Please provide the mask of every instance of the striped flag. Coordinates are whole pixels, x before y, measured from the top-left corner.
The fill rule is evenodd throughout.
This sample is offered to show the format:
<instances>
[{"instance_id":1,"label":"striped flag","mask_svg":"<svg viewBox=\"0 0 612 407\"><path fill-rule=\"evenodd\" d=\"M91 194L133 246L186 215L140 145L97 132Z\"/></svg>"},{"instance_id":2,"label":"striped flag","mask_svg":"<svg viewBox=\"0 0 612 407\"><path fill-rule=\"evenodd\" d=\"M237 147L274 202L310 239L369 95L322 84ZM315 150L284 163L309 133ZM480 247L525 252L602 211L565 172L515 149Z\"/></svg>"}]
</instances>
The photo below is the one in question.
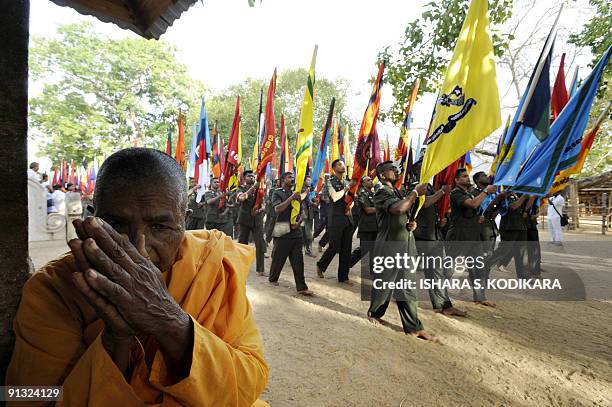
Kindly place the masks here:
<instances>
[{"instance_id":1,"label":"striped flag","mask_svg":"<svg viewBox=\"0 0 612 407\"><path fill-rule=\"evenodd\" d=\"M380 64L376 80L375 80L370 98L361 125L353 162L353 172L351 178L354 184L345 197L345 201L347 204L347 211L353 201L359 184L369 164L371 172L373 165L372 158L376 158L372 155L377 153L380 161L380 151L374 151L378 141L376 129L376 124L380 110L381 89L383 82L383 75L385 67L385 62ZM375 165L373 170L375 171Z\"/></svg>"},{"instance_id":2,"label":"striped flag","mask_svg":"<svg viewBox=\"0 0 612 407\"><path fill-rule=\"evenodd\" d=\"M265 175L269 164L271 164L276 153L276 132L274 106L274 100L276 89L277 71L275 69L269 85L266 101L264 127L263 125L264 137L260 150L260 160L257 169L257 179L258 185L255 202L253 210L259 209L265 194Z\"/></svg>"},{"instance_id":3,"label":"striped flag","mask_svg":"<svg viewBox=\"0 0 612 407\"><path fill-rule=\"evenodd\" d=\"M186 171L185 150L184 130L183 125L183 119L182 112L179 108L178 129L178 134L179 132L177 143L177 147L175 153L175 158L176 160L182 168L184 173Z\"/></svg>"},{"instance_id":4,"label":"striped flag","mask_svg":"<svg viewBox=\"0 0 612 407\"><path fill-rule=\"evenodd\" d=\"M394 159L398 164L398 168L400 171L400 175L396 184L396 188L400 188L400 186L404 184L407 172L406 169L408 153L408 146L413 144L410 138L410 133L412 109L418 94L418 92L420 85L420 79L417 79L414 84L409 102L406 108L405 118L400 131L400 135L397 147L394 155Z\"/></svg>"}]
</instances>

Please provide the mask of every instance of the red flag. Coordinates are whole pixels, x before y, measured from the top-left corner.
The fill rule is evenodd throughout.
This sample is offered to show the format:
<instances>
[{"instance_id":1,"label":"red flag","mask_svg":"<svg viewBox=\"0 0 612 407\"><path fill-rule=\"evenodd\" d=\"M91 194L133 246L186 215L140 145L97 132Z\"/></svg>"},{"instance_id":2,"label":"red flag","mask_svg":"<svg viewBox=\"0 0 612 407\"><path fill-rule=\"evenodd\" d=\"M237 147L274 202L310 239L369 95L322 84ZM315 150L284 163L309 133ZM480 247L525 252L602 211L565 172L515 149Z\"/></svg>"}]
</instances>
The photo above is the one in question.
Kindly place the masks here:
<instances>
[{"instance_id":1,"label":"red flag","mask_svg":"<svg viewBox=\"0 0 612 407\"><path fill-rule=\"evenodd\" d=\"M371 141L372 139L371 148L371 154L370 158L368 162L369 174L368 174L371 179L374 179L376 176L376 169L377 165L381 163L381 151L379 139L376 124L375 122L373 129L372 136Z\"/></svg>"},{"instance_id":2,"label":"red flag","mask_svg":"<svg viewBox=\"0 0 612 407\"><path fill-rule=\"evenodd\" d=\"M260 150L260 159L257 168L258 190L257 188L256 199L253 209L259 209L265 193L264 186L265 173L268 163L271 163L275 156L276 151L274 106L274 99L276 87L276 69L275 69L269 85L266 104L264 127L264 138Z\"/></svg>"},{"instance_id":3,"label":"red flag","mask_svg":"<svg viewBox=\"0 0 612 407\"><path fill-rule=\"evenodd\" d=\"M552 110L553 120L556 119L567 103L569 98L565 82L564 63L565 57L565 53L562 53L561 59L558 72L553 89L551 100L551 106Z\"/></svg>"},{"instance_id":4,"label":"red flag","mask_svg":"<svg viewBox=\"0 0 612 407\"><path fill-rule=\"evenodd\" d=\"M280 124L280 160L279 173L287 171L287 146L286 133L284 123L284 115L285 114L281 113Z\"/></svg>"},{"instance_id":5,"label":"red flag","mask_svg":"<svg viewBox=\"0 0 612 407\"><path fill-rule=\"evenodd\" d=\"M374 155L375 151L373 151L374 144L378 144L376 132L376 123L380 109L380 104L382 81L385 66L384 62L380 64L376 80L374 83L373 88L366 111L365 111L358 137L358 141L355 151L355 157L353 163L352 179L355 183L345 197L345 201L347 204L347 212L352 203L359 184L368 165L375 170L374 162L372 162L372 158L377 159ZM378 160L380 160L380 150L378 150Z\"/></svg>"},{"instance_id":6,"label":"red flag","mask_svg":"<svg viewBox=\"0 0 612 407\"><path fill-rule=\"evenodd\" d=\"M172 156L172 150L171 152L172 144L172 129L169 129L167 137L166 146L166 154L170 156Z\"/></svg>"},{"instance_id":7,"label":"red flag","mask_svg":"<svg viewBox=\"0 0 612 407\"><path fill-rule=\"evenodd\" d=\"M327 157L326 159L323 176L320 176L317 183L316 188L316 193L317 197L318 197L322 189L323 184L324 180L324 174L329 174L330 172L329 164L329 160Z\"/></svg>"},{"instance_id":8,"label":"red flag","mask_svg":"<svg viewBox=\"0 0 612 407\"><path fill-rule=\"evenodd\" d=\"M225 157L219 182L221 192L226 192L230 178L237 172L239 163L238 160L238 149L240 126L240 96L238 96L230 136L228 142L227 153ZM224 203L223 198L220 203L220 208Z\"/></svg>"},{"instance_id":9,"label":"red flag","mask_svg":"<svg viewBox=\"0 0 612 407\"><path fill-rule=\"evenodd\" d=\"M58 173L58 169L56 165L54 168L54 173L52 182L51 186L53 187L55 185L59 183Z\"/></svg>"},{"instance_id":10,"label":"red flag","mask_svg":"<svg viewBox=\"0 0 612 407\"><path fill-rule=\"evenodd\" d=\"M389 142L388 135L386 135L386 143L384 151L384 161L390 161L391 159Z\"/></svg>"},{"instance_id":11,"label":"red flag","mask_svg":"<svg viewBox=\"0 0 612 407\"><path fill-rule=\"evenodd\" d=\"M180 164L184 172L186 171L185 150L183 122L182 111L179 109L178 130L179 135L178 136L177 147L175 153L175 157L176 161Z\"/></svg>"},{"instance_id":12,"label":"red flag","mask_svg":"<svg viewBox=\"0 0 612 407\"><path fill-rule=\"evenodd\" d=\"M66 165L66 160L63 159L62 161L62 165L61 180L62 187L64 187L67 182L68 176Z\"/></svg>"},{"instance_id":13,"label":"red flag","mask_svg":"<svg viewBox=\"0 0 612 407\"><path fill-rule=\"evenodd\" d=\"M71 160L70 167L70 174L69 183L70 183L74 185L76 184L74 170L74 162L75 161Z\"/></svg>"},{"instance_id":14,"label":"red flag","mask_svg":"<svg viewBox=\"0 0 612 407\"><path fill-rule=\"evenodd\" d=\"M455 186L455 178L456 170L464 166L465 160L465 155L464 155L435 176L433 182L435 190L439 190L444 185L448 185L452 190ZM438 216L440 220L445 217L450 206L450 194L446 194L437 202L438 208Z\"/></svg>"}]
</instances>

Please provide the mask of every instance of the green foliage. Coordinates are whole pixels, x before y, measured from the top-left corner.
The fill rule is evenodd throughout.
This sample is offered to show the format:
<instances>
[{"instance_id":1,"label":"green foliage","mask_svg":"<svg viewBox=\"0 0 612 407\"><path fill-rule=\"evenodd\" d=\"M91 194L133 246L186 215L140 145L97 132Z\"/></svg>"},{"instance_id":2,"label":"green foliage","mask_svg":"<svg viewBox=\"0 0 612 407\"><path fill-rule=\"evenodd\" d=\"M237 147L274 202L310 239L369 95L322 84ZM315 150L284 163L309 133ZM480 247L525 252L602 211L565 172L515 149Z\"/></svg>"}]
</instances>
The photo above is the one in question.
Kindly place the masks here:
<instances>
[{"instance_id":1,"label":"green foliage","mask_svg":"<svg viewBox=\"0 0 612 407\"><path fill-rule=\"evenodd\" d=\"M382 120L389 118L396 124L403 122L405 109L411 94L412 86L417 78L421 79L420 92L436 92L440 86L471 0L441 0L426 4L420 18L408 24L405 30L404 37L397 50L387 46L379 55L379 61L386 60L386 81L391 85L393 95L396 101L390 111L381 113ZM502 55L510 40L510 36L503 34L495 28L510 18L512 11L512 0L491 0L489 6L493 43L496 57Z\"/></svg>"},{"instance_id":2,"label":"green foliage","mask_svg":"<svg viewBox=\"0 0 612 407\"><path fill-rule=\"evenodd\" d=\"M63 158L79 160L107 155L118 149L134 145L137 136L140 145L161 148L165 143L168 127L176 124L179 108L186 112L188 119L195 119L199 113L200 98L204 91L204 85L189 77L186 67L175 60L175 48L163 41L149 41L141 39L127 39L115 40L102 36L89 23L64 25L58 29L58 39L33 37L30 49L30 70L32 77L45 83L41 94L30 100L30 124L36 129L42 153L47 155L54 161ZM186 125L186 135L191 133Z\"/></svg>"},{"instance_id":3,"label":"green foliage","mask_svg":"<svg viewBox=\"0 0 612 407\"><path fill-rule=\"evenodd\" d=\"M266 97L269 79L248 79L206 99L206 105L211 129L216 121L220 134L227 140L231 127L237 96L241 95L241 127L243 154L243 161L247 162L251 157L257 133L259 109L260 91L264 90L262 111L265 110ZM284 112L286 125L292 153L295 154L295 146L300 113L308 71L304 69L295 69L280 72L277 79L275 106L277 133L277 144L280 131L280 114ZM341 79L333 81L317 76L315 85L314 102L314 146L318 145L327 116L332 96L336 98L335 111L335 116L342 115L346 102L349 83Z\"/></svg>"},{"instance_id":4,"label":"green foliage","mask_svg":"<svg viewBox=\"0 0 612 407\"><path fill-rule=\"evenodd\" d=\"M600 60L604 53L612 43L610 36L612 29L612 10L609 0L590 0L590 4L596 8L594 15L588 23L583 27L581 32L571 35L569 41L575 45L589 48L594 56L591 65L592 67ZM599 174L612 169L612 123L612 110L609 110L607 119L602 125L584 166L583 174L587 176ZM608 64L603 73L597 95L591 111L590 125L598 118L612 99L612 65Z\"/></svg>"}]
</instances>

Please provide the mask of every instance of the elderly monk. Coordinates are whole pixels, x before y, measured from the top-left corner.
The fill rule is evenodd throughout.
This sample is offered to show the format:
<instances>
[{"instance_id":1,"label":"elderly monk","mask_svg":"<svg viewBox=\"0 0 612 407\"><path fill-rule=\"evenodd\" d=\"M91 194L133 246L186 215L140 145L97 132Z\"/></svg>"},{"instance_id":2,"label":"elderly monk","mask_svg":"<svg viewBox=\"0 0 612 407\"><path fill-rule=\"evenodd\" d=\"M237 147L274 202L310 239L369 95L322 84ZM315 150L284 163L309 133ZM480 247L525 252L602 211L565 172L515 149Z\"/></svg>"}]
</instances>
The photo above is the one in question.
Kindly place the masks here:
<instances>
[{"instance_id":1,"label":"elderly monk","mask_svg":"<svg viewBox=\"0 0 612 407\"><path fill-rule=\"evenodd\" d=\"M155 149L129 148L111 155L100 168L94 197L95 217L74 221L79 238L69 242L71 252L47 264L27 282L15 321L16 345L7 376L7 385L63 385L63 406L135 406L150 405L173 406L236 406L265 405L257 400L267 383L268 367L263 357L262 342L245 293L247 273L254 256L253 250L216 231L184 232L187 212L187 193L185 176L175 160Z\"/></svg>"}]
</instances>

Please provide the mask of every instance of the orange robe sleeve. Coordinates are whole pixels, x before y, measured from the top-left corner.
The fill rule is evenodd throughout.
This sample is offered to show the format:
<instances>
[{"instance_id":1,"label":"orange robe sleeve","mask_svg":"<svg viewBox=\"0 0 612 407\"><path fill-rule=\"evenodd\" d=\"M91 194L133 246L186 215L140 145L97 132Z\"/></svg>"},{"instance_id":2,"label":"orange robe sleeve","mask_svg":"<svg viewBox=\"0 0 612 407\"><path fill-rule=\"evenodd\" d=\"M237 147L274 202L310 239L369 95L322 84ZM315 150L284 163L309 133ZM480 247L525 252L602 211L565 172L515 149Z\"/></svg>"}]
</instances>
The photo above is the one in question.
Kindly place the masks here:
<instances>
[{"instance_id":1,"label":"orange robe sleeve","mask_svg":"<svg viewBox=\"0 0 612 407\"><path fill-rule=\"evenodd\" d=\"M65 276L74 269L71 257L65 257L34 275L24 288L21 302L14 324L16 339L15 349L7 375L7 385L62 385L64 397L59 406L141 406L145 405L170 406L238 406L267 405L257 399L267 383L268 367L263 357L263 347L246 294L246 275L253 257L251 249L227 240L217 234L200 232L201 236L187 237L181 246L181 257L172 269L168 289L178 303L191 316L194 328L192 362L189 376L175 383L172 382L160 351L153 349L154 356L150 371L144 361L145 351L140 343L133 350L131 358L134 373L128 383L101 344L100 333L103 325L92 310L71 288ZM52 404L19 402L19 406ZM193 247L205 247L199 251Z\"/></svg>"}]
</instances>

